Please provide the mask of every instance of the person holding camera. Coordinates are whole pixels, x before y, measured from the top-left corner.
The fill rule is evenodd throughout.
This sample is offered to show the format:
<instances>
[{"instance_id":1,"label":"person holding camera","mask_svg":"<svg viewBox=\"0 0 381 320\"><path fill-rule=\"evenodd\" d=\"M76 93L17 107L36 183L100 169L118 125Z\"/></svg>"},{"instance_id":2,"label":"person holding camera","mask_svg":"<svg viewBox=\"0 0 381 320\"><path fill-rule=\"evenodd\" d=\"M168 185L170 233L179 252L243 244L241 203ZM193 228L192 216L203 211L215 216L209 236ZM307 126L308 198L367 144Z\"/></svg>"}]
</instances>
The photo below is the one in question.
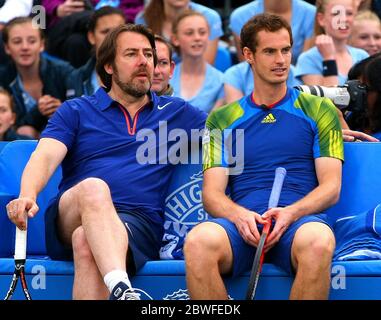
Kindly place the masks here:
<instances>
[{"instance_id":1,"label":"person holding camera","mask_svg":"<svg viewBox=\"0 0 381 320\"><path fill-rule=\"evenodd\" d=\"M362 131L372 136L374 140L369 141L379 141L377 139L381 139L381 52L364 60L353 67L349 73L349 78L358 80L365 84L367 89L366 100L364 104L364 109L363 111L352 116L352 121L349 122L349 126L353 129Z\"/></svg>"},{"instance_id":2,"label":"person holding camera","mask_svg":"<svg viewBox=\"0 0 381 320\"><path fill-rule=\"evenodd\" d=\"M379 57L370 62L366 70L365 78L365 82L368 87L368 94L367 98L368 108L367 106L368 123L367 132L376 138L381 140L381 57L377 56Z\"/></svg>"}]
</instances>

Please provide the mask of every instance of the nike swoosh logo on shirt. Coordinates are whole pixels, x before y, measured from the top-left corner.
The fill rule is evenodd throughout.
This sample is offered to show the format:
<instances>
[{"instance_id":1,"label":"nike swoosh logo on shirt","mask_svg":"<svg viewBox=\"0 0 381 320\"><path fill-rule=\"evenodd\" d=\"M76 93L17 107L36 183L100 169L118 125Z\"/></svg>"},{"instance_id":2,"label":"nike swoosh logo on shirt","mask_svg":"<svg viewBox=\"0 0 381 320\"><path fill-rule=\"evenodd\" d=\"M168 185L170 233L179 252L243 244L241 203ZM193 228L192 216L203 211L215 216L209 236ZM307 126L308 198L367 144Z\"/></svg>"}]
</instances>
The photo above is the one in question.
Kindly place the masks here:
<instances>
[{"instance_id":1,"label":"nike swoosh logo on shirt","mask_svg":"<svg viewBox=\"0 0 381 320\"><path fill-rule=\"evenodd\" d=\"M174 101L171 101L161 106L159 104L157 108L160 110L164 109L164 108L173 102Z\"/></svg>"}]
</instances>

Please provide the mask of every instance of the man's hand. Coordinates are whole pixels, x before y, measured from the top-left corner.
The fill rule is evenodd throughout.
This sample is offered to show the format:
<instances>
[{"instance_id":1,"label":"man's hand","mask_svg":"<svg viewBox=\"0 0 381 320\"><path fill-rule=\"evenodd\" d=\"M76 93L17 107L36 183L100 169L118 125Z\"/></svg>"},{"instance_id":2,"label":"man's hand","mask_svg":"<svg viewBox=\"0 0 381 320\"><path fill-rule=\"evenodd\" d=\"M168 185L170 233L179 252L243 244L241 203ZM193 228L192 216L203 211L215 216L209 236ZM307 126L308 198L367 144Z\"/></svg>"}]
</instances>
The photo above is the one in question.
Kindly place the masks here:
<instances>
[{"instance_id":1,"label":"man's hand","mask_svg":"<svg viewBox=\"0 0 381 320\"><path fill-rule=\"evenodd\" d=\"M36 202L33 198L27 197L20 197L20 198L13 200L8 203L6 207L8 216L11 221L21 230L26 230L26 222L27 216L31 218L38 212L39 208Z\"/></svg>"},{"instance_id":2,"label":"man's hand","mask_svg":"<svg viewBox=\"0 0 381 320\"><path fill-rule=\"evenodd\" d=\"M378 139L364 133L363 132L355 131L348 129L342 129L343 139L346 142L366 141L373 142L379 142L379 140Z\"/></svg>"},{"instance_id":3,"label":"man's hand","mask_svg":"<svg viewBox=\"0 0 381 320\"><path fill-rule=\"evenodd\" d=\"M68 16L74 13L83 11L85 8L85 6L84 1L72 0L66 0L66 1L57 7L56 11L57 17L61 17L60 18Z\"/></svg>"},{"instance_id":4,"label":"man's hand","mask_svg":"<svg viewBox=\"0 0 381 320\"><path fill-rule=\"evenodd\" d=\"M266 221L259 214L253 211L248 210L244 210L236 215L234 221L233 221L237 228L244 241L250 245L257 247L260 237L257 226L257 222L263 225Z\"/></svg>"},{"instance_id":5,"label":"man's hand","mask_svg":"<svg viewBox=\"0 0 381 320\"><path fill-rule=\"evenodd\" d=\"M292 223L296 220L294 214L289 207L282 208L278 207L276 208L272 208L267 211L262 215L262 219L271 219L275 220L275 225L273 229L267 237L264 249L266 252L272 248L276 244L287 229L291 223Z\"/></svg>"},{"instance_id":6,"label":"man's hand","mask_svg":"<svg viewBox=\"0 0 381 320\"><path fill-rule=\"evenodd\" d=\"M61 101L58 99L49 95L43 95L38 101L38 108L41 114L47 117L51 117L59 106L61 105Z\"/></svg>"}]
</instances>

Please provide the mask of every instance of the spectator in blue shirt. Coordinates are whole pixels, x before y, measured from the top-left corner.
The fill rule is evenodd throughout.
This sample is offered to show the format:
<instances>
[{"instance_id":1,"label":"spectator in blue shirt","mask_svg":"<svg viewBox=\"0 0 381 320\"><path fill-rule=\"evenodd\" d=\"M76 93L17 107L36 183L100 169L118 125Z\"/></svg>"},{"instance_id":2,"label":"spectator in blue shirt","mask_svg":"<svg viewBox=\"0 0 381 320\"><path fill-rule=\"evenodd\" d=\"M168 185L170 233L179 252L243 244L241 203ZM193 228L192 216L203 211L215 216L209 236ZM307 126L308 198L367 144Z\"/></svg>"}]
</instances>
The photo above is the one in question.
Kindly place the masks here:
<instances>
[{"instance_id":1,"label":"spectator in blue shirt","mask_svg":"<svg viewBox=\"0 0 381 320\"><path fill-rule=\"evenodd\" d=\"M221 18L218 13L214 10L188 0L179 1L175 0L154 0L149 2L145 9L136 16L135 23L144 24L153 30L154 33L159 34L170 40L172 34L173 24L178 15L182 13L184 10L189 9L202 13L207 19L209 27L209 40L205 56L206 60L213 65L217 51L219 38L223 35L222 23ZM176 57L176 62L178 62Z\"/></svg>"},{"instance_id":2,"label":"spectator in blue shirt","mask_svg":"<svg viewBox=\"0 0 381 320\"><path fill-rule=\"evenodd\" d=\"M173 132L184 134L181 145L188 143L192 128L200 131L204 126L207 115L180 99L166 96L159 97L150 91L156 59L154 35L142 25L127 24L117 27L108 34L99 49L96 68L104 86L93 95L67 100L56 112L43 133L36 150L24 170L19 198L12 201L7 205L8 217L22 229L26 229L25 210L31 218L38 212L36 197L61 162L63 175L57 197L52 200L45 214L47 252L54 259L74 259L75 274L73 292L74 299L117 299L122 300L139 299L143 291L132 288L129 277L148 260L158 259L163 233L163 220L166 190L174 166L171 160L171 150L180 147L178 141L167 138ZM147 146L145 139L148 133L153 143ZM163 139L164 122L168 131ZM164 143L168 152L162 153ZM146 150L151 156L146 159Z\"/></svg>"},{"instance_id":3,"label":"spectator in blue shirt","mask_svg":"<svg viewBox=\"0 0 381 320\"><path fill-rule=\"evenodd\" d=\"M252 1L234 10L231 15L229 26L233 33L234 38L237 50L237 55L240 61L243 58L240 46L240 33L243 26L248 20L254 16L265 12L275 14L281 16L289 22L291 26L294 39L293 52L293 58L292 63L295 64L298 57L305 48L306 47L306 43L313 35L313 31L314 19L316 10L314 6L302 0L284 0L280 1L276 0L255 0L257 1Z\"/></svg>"},{"instance_id":4,"label":"spectator in blue shirt","mask_svg":"<svg viewBox=\"0 0 381 320\"><path fill-rule=\"evenodd\" d=\"M350 36L353 25L353 21L356 10L355 5L353 0L322 0L317 2L317 10L315 26L315 31L316 37L315 42L315 46L301 54L297 62L295 76L300 78L306 85L317 85L330 86L343 85L347 79L347 75L350 68L356 63L369 56L365 50L352 47L347 44Z\"/></svg>"},{"instance_id":5,"label":"spectator in blue shirt","mask_svg":"<svg viewBox=\"0 0 381 320\"><path fill-rule=\"evenodd\" d=\"M205 18L202 14L192 10L188 10L179 15L173 26L173 35L172 42L179 50L181 57L181 62L176 65L173 77L170 82L174 89L174 96L182 98L201 110L207 112L222 105L224 101L223 82L223 73L206 62L204 55L208 41L209 30L207 22Z\"/></svg>"}]
</instances>

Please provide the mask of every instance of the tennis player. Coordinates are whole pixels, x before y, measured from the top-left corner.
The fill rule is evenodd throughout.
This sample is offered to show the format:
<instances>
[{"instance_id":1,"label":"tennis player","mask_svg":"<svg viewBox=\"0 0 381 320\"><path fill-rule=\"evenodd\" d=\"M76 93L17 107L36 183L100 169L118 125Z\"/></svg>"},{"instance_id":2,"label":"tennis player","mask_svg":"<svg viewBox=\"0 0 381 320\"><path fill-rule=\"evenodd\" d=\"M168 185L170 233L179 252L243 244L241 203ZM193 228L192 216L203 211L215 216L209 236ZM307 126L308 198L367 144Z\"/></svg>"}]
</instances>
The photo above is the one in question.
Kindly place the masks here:
<instances>
[{"instance_id":1,"label":"tennis player","mask_svg":"<svg viewBox=\"0 0 381 320\"><path fill-rule=\"evenodd\" d=\"M266 219L274 219L275 225L267 240L265 247L268 259L296 277L290 295L290 299L328 299L330 284L330 267L335 245L335 237L323 211L338 200L341 186L341 175L343 156L343 143L341 129L335 107L330 100L309 95L287 87L286 82L289 73L293 40L290 26L282 17L263 13L248 21L241 32L241 46L245 59L251 66L256 86L251 94L221 108L209 115L206 126L209 131L204 137L204 169L203 202L205 209L216 219L200 224L192 229L186 239L184 251L186 260L187 286L192 299L227 299L228 295L221 275L237 276L250 269L260 236L260 230ZM285 180L278 207L268 210L267 206L276 167L284 167L288 173ZM230 169L230 155L241 152L242 163L239 171ZM225 194L226 186L230 191L230 198ZM238 134L238 129L243 130L243 134Z\"/></svg>"}]
</instances>

